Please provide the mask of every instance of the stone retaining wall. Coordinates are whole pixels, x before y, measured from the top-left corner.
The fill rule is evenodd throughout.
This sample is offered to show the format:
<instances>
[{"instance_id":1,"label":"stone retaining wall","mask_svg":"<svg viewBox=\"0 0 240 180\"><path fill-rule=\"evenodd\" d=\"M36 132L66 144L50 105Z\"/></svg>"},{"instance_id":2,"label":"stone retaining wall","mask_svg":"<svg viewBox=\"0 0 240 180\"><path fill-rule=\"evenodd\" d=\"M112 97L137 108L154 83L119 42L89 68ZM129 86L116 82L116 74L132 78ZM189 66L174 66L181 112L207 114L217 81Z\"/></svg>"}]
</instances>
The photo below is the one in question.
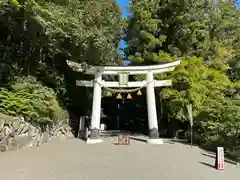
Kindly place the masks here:
<instances>
[{"instance_id":1,"label":"stone retaining wall","mask_svg":"<svg viewBox=\"0 0 240 180\"><path fill-rule=\"evenodd\" d=\"M24 120L24 118L20 117L13 117L0 114L0 151L2 152L12 150L16 150L21 148L35 146L39 146L51 140L63 139L72 138L74 137L72 133L70 128L67 123L60 122L50 125L52 126L47 126L46 130L43 131L40 127L35 126Z\"/></svg>"}]
</instances>

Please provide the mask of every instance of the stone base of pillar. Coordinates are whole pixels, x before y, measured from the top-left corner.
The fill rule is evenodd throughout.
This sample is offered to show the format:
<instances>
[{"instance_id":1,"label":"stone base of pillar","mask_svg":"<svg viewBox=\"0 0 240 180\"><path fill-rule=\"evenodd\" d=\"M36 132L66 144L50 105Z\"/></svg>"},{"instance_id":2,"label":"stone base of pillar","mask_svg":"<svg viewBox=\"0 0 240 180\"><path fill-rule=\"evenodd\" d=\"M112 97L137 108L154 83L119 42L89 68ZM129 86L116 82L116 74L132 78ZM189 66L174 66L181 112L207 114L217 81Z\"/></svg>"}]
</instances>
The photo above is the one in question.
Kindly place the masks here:
<instances>
[{"instance_id":1,"label":"stone base of pillar","mask_svg":"<svg viewBox=\"0 0 240 180\"><path fill-rule=\"evenodd\" d=\"M93 144L102 143L104 141L101 139L87 139L86 144Z\"/></svg>"},{"instance_id":2,"label":"stone base of pillar","mask_svg":"<svg viewBox=\"0 0 240 180\"><path fill-rule=\"evenodd\" d=\"M149 130L149 138L152 139L158 139L159 137L159 133L157 128L153 128Z\"/></svg>"},{"instance_id":3,"label":"stone base of pillar","mask_svg":"<svg viewBox=\"0 0 240 180\"><path fill-rule=\"evenodd\" d=\"M160 144L158 145L163 144L164 144L163 140L161 139L148 139L147 142L149 144Z\"/></svg>"},{"instance_id":4,"label":"stone base of pillar","mask_svg":"<svg viewBox=\"0 0 240 180\"><path fill-rule=\"evenodd\" d=\"M91 129L90 138L91 139L100 139L100 129Z\"/></svg>"}]
</instances>

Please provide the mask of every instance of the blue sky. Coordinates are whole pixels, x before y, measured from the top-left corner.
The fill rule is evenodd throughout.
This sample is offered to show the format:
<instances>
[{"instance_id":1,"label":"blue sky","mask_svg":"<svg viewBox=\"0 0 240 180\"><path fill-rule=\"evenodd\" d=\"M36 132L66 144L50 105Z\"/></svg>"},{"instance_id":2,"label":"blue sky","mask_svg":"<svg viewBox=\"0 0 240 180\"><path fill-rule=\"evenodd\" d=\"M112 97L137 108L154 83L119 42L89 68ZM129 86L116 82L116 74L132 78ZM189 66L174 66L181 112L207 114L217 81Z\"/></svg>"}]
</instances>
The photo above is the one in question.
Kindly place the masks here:
<instances>
[{"instance_id":1,"label":"blue sky","mask_svg":"<svg viewBox=\"0 0 240 180\"><path fill-rule=\"evenodd\" d=\"M124 17L126 17L128 13L127 11L128 1L129 0L116 0L116 2L122 6L122 12L123 10L122 15Z\"/></svg>"},{"instance_id":2,"label":"blue sky","mask_svg":"<svg viewBox=\"0 0 240 180\"><path fill-rule=\"evenodd\" d=\"M128 5L128 0L116 0L116 1L120 6L121 4L122 10L122 17L126 17L128 14L128 7L127 9ZM125 42L122 40L120 42L120 48L125 48L126 46ZM129 62L125 62L126 66L128 63ZM123 53L122 51L121 53Z\"/></svg>"}]
</instances>

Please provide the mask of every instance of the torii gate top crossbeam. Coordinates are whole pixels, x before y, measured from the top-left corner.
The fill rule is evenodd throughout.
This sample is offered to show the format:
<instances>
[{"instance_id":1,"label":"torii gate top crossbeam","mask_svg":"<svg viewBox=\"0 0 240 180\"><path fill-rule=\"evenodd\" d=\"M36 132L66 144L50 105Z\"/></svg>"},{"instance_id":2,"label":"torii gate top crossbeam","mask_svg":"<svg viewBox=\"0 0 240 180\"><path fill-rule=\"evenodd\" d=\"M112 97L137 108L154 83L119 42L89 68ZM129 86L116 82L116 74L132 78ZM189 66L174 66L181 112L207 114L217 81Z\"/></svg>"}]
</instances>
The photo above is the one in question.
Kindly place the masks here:
<instances>
[{"instance_id":1,"label":"torii gate top crossbeam","mask_svg":"<svg viewBox=\"0 0 240 180\"><path fill-rule=\"evenodd\" d=\"M174 70L176 66L178 66L181 62L181 60L180 60L173 62L159 65L141 66L123 66L125 67L117 66L92 66L86 69L84 73L89 74L96 74L97 72L101 72L101 74L106 75L115 75L121 73L127 73L130 75L146 74L150 71L155 74L160 73L162 73L172 71ZM84 70L84 68L78 63L70 61L67 61L67 64L76 71L79 72L83 72Z\"/></svg>"}]
</instances>

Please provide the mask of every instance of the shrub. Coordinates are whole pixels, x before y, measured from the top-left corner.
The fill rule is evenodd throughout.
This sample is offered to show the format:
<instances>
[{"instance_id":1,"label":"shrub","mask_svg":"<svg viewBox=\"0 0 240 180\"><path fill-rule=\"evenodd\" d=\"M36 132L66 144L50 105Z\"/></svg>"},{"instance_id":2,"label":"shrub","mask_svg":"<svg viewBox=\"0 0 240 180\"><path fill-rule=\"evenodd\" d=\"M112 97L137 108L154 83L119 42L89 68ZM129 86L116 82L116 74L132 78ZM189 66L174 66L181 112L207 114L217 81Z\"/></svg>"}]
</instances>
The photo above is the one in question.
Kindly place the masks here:
<instances>
[{"instance_id":1,"label":"shrub","mask_svg":"<svg viewBox=\"0 0 240 180\"><path fill-rule=\"evenodd\" d=\"M50 88L46 87L39 82L32 76L17 78L11 83L10 88L6 89L7 88L0 88L0 112L10 115L15 116L19 116L19 115L30 118L37 121L49 121L66 120L68 117L67 113L62 108L57 100L57 97L54 91Z\"/></svg>"}]
</instances>

